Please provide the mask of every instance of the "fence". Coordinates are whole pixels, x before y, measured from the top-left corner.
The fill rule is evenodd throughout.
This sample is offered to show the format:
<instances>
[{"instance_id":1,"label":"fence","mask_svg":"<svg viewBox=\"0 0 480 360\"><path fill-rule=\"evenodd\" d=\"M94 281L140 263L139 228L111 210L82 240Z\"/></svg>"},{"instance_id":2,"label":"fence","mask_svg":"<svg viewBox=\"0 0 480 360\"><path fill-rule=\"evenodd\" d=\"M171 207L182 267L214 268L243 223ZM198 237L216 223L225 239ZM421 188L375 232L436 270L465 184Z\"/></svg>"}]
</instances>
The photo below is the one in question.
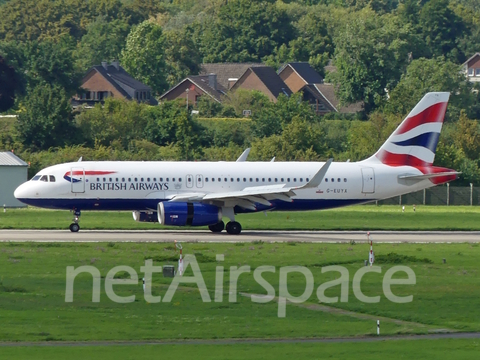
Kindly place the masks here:
<instances>
[{"instance_id":1,"label":"fence","mask_svg":"<svg viewBox=\"0 0 480 360\"><path fill-rule=\"evenodd\" d=\"M448 184L442 185L412 193L383 200L378 200L377 205L411 205L415 204L434 205L480 205L480 188L476 188L472 186L468 187L454 187Z\"/></svg>"}]
</instances>

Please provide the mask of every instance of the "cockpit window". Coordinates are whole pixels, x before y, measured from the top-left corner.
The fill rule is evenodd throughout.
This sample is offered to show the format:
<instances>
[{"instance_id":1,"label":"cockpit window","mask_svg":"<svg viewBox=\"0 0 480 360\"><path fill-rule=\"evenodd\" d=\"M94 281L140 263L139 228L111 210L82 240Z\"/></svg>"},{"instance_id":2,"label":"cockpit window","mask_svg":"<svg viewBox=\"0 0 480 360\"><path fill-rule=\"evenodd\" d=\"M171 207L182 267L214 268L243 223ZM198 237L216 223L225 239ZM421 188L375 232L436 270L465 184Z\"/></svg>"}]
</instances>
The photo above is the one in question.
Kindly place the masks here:
<instances>
[{"instance_id":1,"label":"cockpit window","mask_svg":"<svg viewBox=\"0 0 480 360\"><path fill-rule=\"evenodd\" d=\"M40 181L48 182L48 176L47 175L43 175L40 179Z\"/></svg>"},{"instance_id":2,"label":"cockpit window","mask_svg":"<svg viewBox=\"0 0 480 360\"><path fill-rule=\"evenodd\" d=\"M55 176L51 175L49 175L49 181L51 182L55 182L56 181Z\"/></svg>"},{"instance_id":3,"label":"cockpit window","mask_svg":"<svg viewBox=\"0 0 480 360\"><path fill-rule=\"evenodd\" d=\"M33 181L37 181L41 176L39 175L34 176L31 180Z\"/></svg>"}]
</instances>

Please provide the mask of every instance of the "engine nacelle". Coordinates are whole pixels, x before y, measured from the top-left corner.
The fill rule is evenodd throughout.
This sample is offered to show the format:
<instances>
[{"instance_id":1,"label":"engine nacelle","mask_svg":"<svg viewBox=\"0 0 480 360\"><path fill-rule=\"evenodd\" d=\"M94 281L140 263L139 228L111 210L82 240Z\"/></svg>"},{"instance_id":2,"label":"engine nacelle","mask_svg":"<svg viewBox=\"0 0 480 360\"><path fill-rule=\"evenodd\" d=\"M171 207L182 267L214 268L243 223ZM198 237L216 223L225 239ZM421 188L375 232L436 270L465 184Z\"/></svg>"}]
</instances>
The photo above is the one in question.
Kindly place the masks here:
<instances>
[{"instance_id":1,"label":"engine nacelle","mask_svg":"<svg viewBox=\"0 0 480 360\"><path fill-rule=\"evenodd\" d=\"M159 202L157 208L158 222L163 225L186 226L196 226L213 225L219 223L222 218L222 214L221 209L216 206L212 205L198 203L176 202Z\"/></svg>"},{"instance_id":2,"label":"engine nacelle","mask_svg":"<svg viewBox=\"0 0 480 360\"><path fill-rule=\"evenodd\" d=\"M133 214L133 219L138 222L158 222L158 218L156 213L153 211L148 212L142 211L133 211L132 216Z\"/></svg>"}]
</instances>

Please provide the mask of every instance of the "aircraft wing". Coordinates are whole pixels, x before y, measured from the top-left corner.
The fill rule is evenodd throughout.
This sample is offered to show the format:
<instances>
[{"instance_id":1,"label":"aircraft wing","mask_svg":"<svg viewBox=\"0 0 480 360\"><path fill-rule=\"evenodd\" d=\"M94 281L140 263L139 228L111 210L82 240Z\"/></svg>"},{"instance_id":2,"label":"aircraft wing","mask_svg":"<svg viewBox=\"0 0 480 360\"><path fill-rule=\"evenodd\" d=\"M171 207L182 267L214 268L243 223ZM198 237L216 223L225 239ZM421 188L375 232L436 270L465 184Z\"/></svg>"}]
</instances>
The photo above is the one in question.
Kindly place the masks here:
<instances>
[{"instance_id":1,"label":"aircraft wing","mask_svg":"<svg viewBox=\"0 0 480 360\"><path fill-rule=\"evenodd\" d=\"M295 191L298 190L318 187L323 180L328 169L334 159L329 159L318 171L310 181L302 186L294 187L286 187L286 184L280 184L260 186L248 187L238 191L215 193L193 193L176 195L169 201L178 202L182 201L205 202L216 204L220 206L237 206L252 210L256 210L255 202L267 206L271 206L271 200L280 200L289 202L293 201L291 198L296 195Z\"/></svg>"}]
</instances>

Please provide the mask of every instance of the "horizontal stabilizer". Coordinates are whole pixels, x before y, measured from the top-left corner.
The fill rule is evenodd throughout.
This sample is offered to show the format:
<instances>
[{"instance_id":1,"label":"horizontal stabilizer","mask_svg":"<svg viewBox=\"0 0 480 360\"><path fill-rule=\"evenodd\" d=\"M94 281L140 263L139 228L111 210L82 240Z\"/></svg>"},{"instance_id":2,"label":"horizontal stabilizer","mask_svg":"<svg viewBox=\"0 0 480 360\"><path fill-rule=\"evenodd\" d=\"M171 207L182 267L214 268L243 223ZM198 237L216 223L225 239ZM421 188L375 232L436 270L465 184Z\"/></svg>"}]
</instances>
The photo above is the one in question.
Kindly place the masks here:
<instances>
[{"instance_id":1,"label":"horizontal stabilizer","mask_svg":"<svg viewBox=\"0 0 480 360\"><path fill-rule=\"evenodd\" d=\"M440 173L436 173L417 175L399 175L398 177L399 179L408 180L423 180L428 179L445 176L458 175L462 173L460 172L438 172Z\"/></svg>"}]
</instances>

